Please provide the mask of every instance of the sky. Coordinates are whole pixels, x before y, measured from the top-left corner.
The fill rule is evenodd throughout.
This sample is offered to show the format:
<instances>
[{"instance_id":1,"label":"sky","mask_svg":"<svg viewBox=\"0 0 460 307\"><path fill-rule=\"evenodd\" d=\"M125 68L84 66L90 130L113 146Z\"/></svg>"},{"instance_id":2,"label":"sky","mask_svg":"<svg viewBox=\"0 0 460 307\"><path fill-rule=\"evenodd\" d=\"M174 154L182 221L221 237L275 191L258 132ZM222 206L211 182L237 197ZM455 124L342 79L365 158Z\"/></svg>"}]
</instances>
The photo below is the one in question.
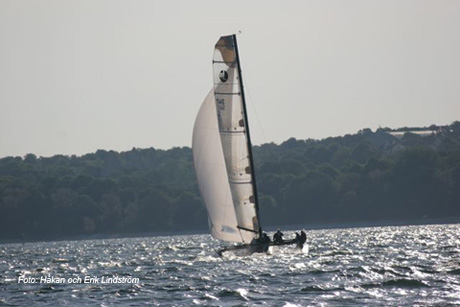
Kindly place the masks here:
<instances>
[{"instance_id":1,"label":"sky","mask_svg":"<svg viewBox=\"0 0 460 307\"><path fill-rule=\"evenodd\" d=\"M364 128L446 125L460 118L460 1L391 0L307 1L196 1L42 0L0 0L0 157L25 155L29 153L47 157L57 154L80 155L101 150L130 151L133 147L167 149L179 146L190 146L194 120L200 106L212 86L212 60L214 45L220 36L240 32L238 42L253 144L274 142L279 144L291 137L299 139L320 139L354 133Z\"/></svg>"}]
</instances>

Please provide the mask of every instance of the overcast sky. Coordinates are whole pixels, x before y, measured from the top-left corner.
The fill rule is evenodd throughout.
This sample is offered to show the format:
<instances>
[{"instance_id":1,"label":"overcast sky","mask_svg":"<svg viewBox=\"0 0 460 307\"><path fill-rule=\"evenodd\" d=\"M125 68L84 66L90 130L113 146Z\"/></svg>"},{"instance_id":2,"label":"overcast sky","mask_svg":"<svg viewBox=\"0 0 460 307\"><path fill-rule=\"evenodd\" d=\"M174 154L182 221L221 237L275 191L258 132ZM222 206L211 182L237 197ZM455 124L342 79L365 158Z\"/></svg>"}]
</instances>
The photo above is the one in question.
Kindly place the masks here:
<instances>
[{"instance_id":1,"label":"overcast sky","mask_svg":"<svg viewBox=\"0 0 460 307\"><path fill-rule=\"evenodd\" d=\"M72 1L0 0L0 156L23 156L30 152L42 157L57 154L80 155L101 149L121 151L150 147L166 149L176 146L190 146L195 115L212 85L212 58L214 45L220 36L242 31L238 38L253 142L257 144L269 142L280 143L291 137L317 139L354 133L363 128L444 125L460 119L460 1L230 1Z\"/></svg>"}]
</instances>

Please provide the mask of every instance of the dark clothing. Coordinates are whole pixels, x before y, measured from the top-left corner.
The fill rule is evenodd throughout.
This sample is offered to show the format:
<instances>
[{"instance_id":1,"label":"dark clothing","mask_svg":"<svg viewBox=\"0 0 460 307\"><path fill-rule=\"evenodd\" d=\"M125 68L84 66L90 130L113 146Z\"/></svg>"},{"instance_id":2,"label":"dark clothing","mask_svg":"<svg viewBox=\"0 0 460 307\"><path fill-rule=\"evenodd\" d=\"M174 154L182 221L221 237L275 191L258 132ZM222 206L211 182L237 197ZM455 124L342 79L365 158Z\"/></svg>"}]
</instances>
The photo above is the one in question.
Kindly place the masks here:
<instances>
[{"instance_id":1,"label":"dark clothing","mask_svg":"<svg viewBox=\"0 0 460 307\"><path fill-rule=\"evenodd\" d=\"M267 234L265 233L263 233L261 240L263 244L269 244L271 241Z\"/></svg>"},{"instance_id":2,"label":"dark clothing","mask_svg":"<svg viewBox=\"0 0 460 307\"><path fill-rule=\"evenodd\" d=\"M303 244L306 242L307 238L306 234L302 229L300 236L300 242Z\"/></svg>"},{"instance_id":3,"label":"dark clothing","mask_svg":"<svg viewBox=\"0 0 460 307\"><path fill-rule=\"evenodd\" d=\"M274 234L273 239L274 243L277 244L283 243L283 238L282 238L284 234L279 230Z\"/></svg>"},{"instance_id":4,"label":"dark clothing","mask_svg":"<svg viewBox=\"0 0 460 307\"><path fill-rule=\"evenodd\" d=\"M251 243L251 251L252 253L256 252L257 253L262 253L267 252L271 241L270 240L270 239L266 233L263 233L261 237L258 238L253 240Z\"/></svg>"},{"instance_id":5,"label":"dark clothing","mask_svg":"<svg viewBox=\"0 0 460 307\"><path fill-rule=\"evenodd\" d=\"M303 231L301 231L300 236L297 232L296 235L295 242L297 242L297 247L301 249L303 249L303 247L306 241L306 233Z\"/></svg>"},{"instance_id":6,"label":"dark clothing","mask_svg":"<svg viewBox=\"0 0 460 307\"><path fill-rule=\"evenodd\" d=\"M300 242L301 238L299 233L296 232L295 242Z\"/></svg>"}]
</instances>

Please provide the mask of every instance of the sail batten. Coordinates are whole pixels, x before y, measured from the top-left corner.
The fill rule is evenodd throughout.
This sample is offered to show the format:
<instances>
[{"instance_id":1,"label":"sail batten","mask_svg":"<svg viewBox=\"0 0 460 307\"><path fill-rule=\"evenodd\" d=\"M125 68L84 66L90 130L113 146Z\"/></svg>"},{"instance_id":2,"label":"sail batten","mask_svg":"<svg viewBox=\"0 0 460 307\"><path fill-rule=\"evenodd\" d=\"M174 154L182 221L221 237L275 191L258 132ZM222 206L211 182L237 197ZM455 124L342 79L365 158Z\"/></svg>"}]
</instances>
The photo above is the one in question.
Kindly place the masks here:
<instances>
[{"instance_id":1,"label":"sail batten","mask_svg":"<svg viewBox=\"0 0 460 307\"><path fill-rule=\"evenodd\" d=\"M221 36L215 47L213 62L214 86L202 105L195 121L192 144L194 163L201 194L208 212L210 222L211 234L218 239L235 242L248 243L260 236L261 232L258 213L257 192L253 170L252 154L241 73L235 36Z\"/></svg>"}]
</instances>

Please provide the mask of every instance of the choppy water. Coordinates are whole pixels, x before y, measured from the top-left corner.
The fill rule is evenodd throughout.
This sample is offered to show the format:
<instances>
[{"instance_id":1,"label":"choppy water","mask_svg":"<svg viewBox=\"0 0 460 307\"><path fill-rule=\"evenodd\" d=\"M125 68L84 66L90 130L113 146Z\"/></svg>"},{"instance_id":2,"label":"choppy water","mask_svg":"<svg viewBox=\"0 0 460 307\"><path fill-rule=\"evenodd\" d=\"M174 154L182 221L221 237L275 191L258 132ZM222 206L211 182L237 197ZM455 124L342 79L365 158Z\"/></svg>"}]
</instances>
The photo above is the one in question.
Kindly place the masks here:
<instances>
[{"instance_id":1,"label":"choppy water","mask_svg":"<svg viewBox=\"0 0 460 307\"><path fill-rule=\"evenodd\" d=\"M330 305L366 305L370 306L393 305L403 306L424 305L445 305L460 304L460 225L432 225L428 226L386 227L316 230L307 232L310 250L308 254L300 253L289 247L274 250L272 255L258 254L240 257L227 254L223 257L218 257L215 251L222 244L206 235L54 242L0 245L0 305L115 305L173 305L240 306L267 305L281 306ZM130 278L127 283L83 283L84 276ZM43 277L65 278L63 284L49 284L39 281ZM37 278L35 283L18 283L19 278ZM74 278L77 282L79 277L83 280L79 283L69 283L68 278Z\"/></svg>"}]
</instances>

